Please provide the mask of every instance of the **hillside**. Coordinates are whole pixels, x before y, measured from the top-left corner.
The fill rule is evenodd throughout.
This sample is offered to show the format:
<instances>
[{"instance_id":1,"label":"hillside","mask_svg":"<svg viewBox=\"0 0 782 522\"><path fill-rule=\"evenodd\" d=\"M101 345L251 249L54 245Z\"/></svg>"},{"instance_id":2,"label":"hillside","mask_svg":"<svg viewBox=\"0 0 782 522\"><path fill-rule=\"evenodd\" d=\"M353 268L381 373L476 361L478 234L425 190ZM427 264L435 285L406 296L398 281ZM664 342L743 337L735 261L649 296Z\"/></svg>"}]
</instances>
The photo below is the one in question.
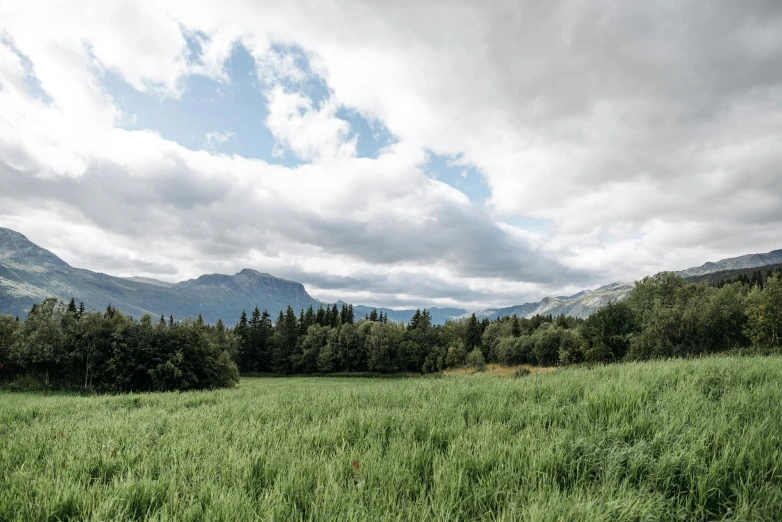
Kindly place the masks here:
<instances>
[{"instance_id":1,"label":"hillside","mask_svg":"<svg viewBox=\"0 0 782 522\"><path fill-rule=\"evenodd\" d=\"M775 264L749 268L740 268L728 270L723 270L694 276L690 276L685 278L688 282L695 283L706 282L713 286L717 286L722 281L731 281L735 280L741 276L751 278L756 272L760 272L764 278L770 273L782 271L782 263Z\"/></svg>"},{"instance_id":2,"label":"hillside","mask_svg":"<svg viewBox=\"0 0 782 522\"><path fill-rule=\"evenodd\" d=\"M586 290L568 297L546 297L542 300L504 308L483 310L476 312L476 316L481 319L485 318L494 319L515 314L520 317L530 317L537 314L544 315L550 314L556 316L561 314L577 317L586 317L608 302L621 300L627 297L635 284L618 282L592 290ZM761 268L765 271L782 267L782 249L765 253L745 255L721 260L717 262L708 262L700 266L687 269L676 273L690 282L708 282L714 286L721 280L734 279L740 275L750 276L757 270Z\"/></svg>"},{"instance_id":3,"label":"hillside","mask_svg":"<svg viewBox=\"0 0 782 522\"><path fill-rule=\"evenodd\" d=\"M171 315L179 319L201 315L208 322L214 322L219 318L232 325L244 309L249 313L255 306L268 311L274 318L290 304L297 312L311 305L317 307L326 304L309 295L302 284L246 268L235 275L207 274L191 280L173 283L142 277L121 278L72 267L53 253L31 242L23 235L12 230L0 227L0 313L24 317L33 303L52 296L68 301L72 297L93 309L104 309L109 303L124 312L138 317L145 313ZM455 308L431 308L433 322L440 325L463 314L466 310ZM376 308L389 316L390 321L408 322L416 309L395 310L386 308ZM370 312L372 307L359 305L354 307L355 316L362 317Z\"/></svg>"},{"instance_id":4,"label":"hillside","mask_svg":"<svg viewBox=\"0 0 782 522\"><path fill-rule=\"evenodd\" d=\"M687 269L676 273L681 276L687 278L697 276L728 270L732 270L751 269L776 264L782 264L782 249L778 249L767 253L751 254L721 260L717 262L708 262L700 266Z\"/></svg>"},{"instance_id":5,"label":"hillside","mask_svg":"<svg viewBox=\"0 0 782 522\"><path fill-rule=\"evenodd\" d=\"M234 275L212 274L174 284L169 284L153 280L121 278L72 267L52 253L32 243L23 235L8 229L0 228L0 313L24 316L33 303L52 296L68 301L72 296L78 301L83 301L88 308L103 310L109 303L124 312L138 317L144 313L172 315L177 318L202 316L209 323L221 318L230 324L237 320L243 309L249 311L257 305L275 315L290 304L296 309L322 304L309 295L301 284L246 269Z\"/></svg>"},{"instance_id":6,"label":"hillside","mask_svg":"<svg viewBox=\"0 0 782 522\"><path fill-rule=\"evenodd\" d=\"M476 312L476 316L480 319L487 318L491 320L496 318L514 315L521 317L529 317L539 314L556 316L562 314L577 317L586 317L602 306L611 301L617 301L626 298L634 287L635 283L621 283L617 282L592 290L585 290L571 296L557 297L546 297L540 301L527 303L520 305L496 309L489 309Z\"/></svg>"},{"instance_id":7,"label":"hillside","mask_svg":"<svg viewBox=\"0 0 782 522\"><path fill-rule=\"evenodd\" d=\"M122 278L73 267L49 251L34 244L18 232L0 227L0 313L24 316L33 303L52 296L68 301L72 296L78 301L83 301L88 308L102 309L111 304L126 313L137 316L145 313L171 315L177 318L202 316L209 323L220 318L232 325L244 309L249 313L256 305L274 317L289 305L298 311L311 305L315 307L325 304L309 295L302 284L246 268L235 275L207 274L191 280L175 283L140 277ZM585 290L570 296L546 297L540 301L500 308L487 309L474 312L480 319L510 316L530 317L537 314L566 315L586 317L608 302L625 299L635 285L631 282L617 282L592 290ZM763 254L753 254L708 263L676 273L692 282L705 281L715 284L722 279L732 279L742 274L751 275L758 267L782 266L782 249ZM472 314L461 308L436 308L429 308L435 325ZM388 315L390 321L408 322L416 309L395 310L387 308L376 308ZM356 304L354 311L357 318L371 312L371 307Z\"/></svg>"}]
</instances>

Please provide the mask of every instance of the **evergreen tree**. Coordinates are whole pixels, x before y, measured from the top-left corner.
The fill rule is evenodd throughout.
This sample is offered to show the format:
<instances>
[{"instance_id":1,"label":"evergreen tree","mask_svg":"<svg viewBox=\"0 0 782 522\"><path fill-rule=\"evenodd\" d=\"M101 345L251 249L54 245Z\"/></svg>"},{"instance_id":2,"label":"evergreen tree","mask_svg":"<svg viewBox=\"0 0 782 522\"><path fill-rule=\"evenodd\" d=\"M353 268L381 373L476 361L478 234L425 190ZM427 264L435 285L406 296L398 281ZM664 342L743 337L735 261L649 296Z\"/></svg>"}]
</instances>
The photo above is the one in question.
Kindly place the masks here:
<instances>
[{"instance_id":1,"label":"evergreen tree","mask_svg":"<svg viewBox=\"0 0 782 522\"><path fill-rule=\"evenodd\" d=\"M334 328L338 327L340 323L340 318L339 311L338 311L336 303L334 303L331 312L331 320L330 325L333 329Z\"/></svg>"},{"instance_id":2,"label":"evergreen tree","mask_svg":"<svg viewBox=\"0 0 782 522\"><path fill-rule=\"evenodd\" d=\"M521 334L521 330L519 320L516 314L513 314L511 320L511 334L514 338L518 338Z\"/></svg>"},{"instance_id":3,"label":"evergreen tree","mask_svg":"<svg viewBox=\"0 0 782 522\"><path fill-rule=\"evenodd\" d=\"M315 313L312 304L310 304L304 316L304 320L303 322L304 326L303 331L306 333L309 327L316 323L315 317Z\"/></svg>"},{"instance_id":4,"label":"evergreen tree","mask_svg":"<svg viewBox=\"0 0 782 522\"><path fill-rule=\"evenodd\" d=\"M468 320L465 335L464 347L467 353L471 352L472 350L481 346L481 336L482 338L481 326L474 312Z\"/></svg>"},{"instance_id":5,"label":"evergreen tree","mask_svg":"<svg viewBox=\"0 0 782 522\"><path fill-rule=\"evenodd\" d=\"M421 318L421 312L418 308L408 324L408 328L411 329L418 329Z\"/></svg>"},{"instance_id":6,"label":"evergreen tree","mask_svg":"<svg viewBox=\"0 0 782 522\"><path fill-rule=\"evenodd\" d=\"M76 300L72 297L67 307L67 312L75 317L78 312L75 301Z\"/></svg>"},{"instance_id":7,"label":"evergreen tree","mask_svg":"<svg viewBox=\"0 0 782 522\"><path fill-rule=\"evenodd\" d=\"M253 361L252 352L252 345L250 337L250 329L246 312L244 309L241 314L239 322L236 327L235 330L239 340L238 360L237 363L240 373L244 373L252 371L252 365Z\"/></svg>"},{"instance_id":8,"label":"evergreen tree","mask_svg":"<svg viewBox=\"0 0 782 522\"><path fill-rule=\"evenodd\" d=\"M290 372L292 360L297 354L298 342L298 322L295 313L289 305L283 318L282 343L282 359L277 361L278 367L283 373Z\"/></svg>"},{"instance_id":9,"label":"evergreen tree","mask_svg":"<svg viewBox=\"0 0 782 522\"><path fill-rule=\"evenodd\" d=\"M246 339L247 345L247 365L248 371L259 371L263 357L262 353L264 348L262 338L264 337L262 319L261 313L257 305L256 305L252 312L248 327Z\"/></svg>"}]
</instances>

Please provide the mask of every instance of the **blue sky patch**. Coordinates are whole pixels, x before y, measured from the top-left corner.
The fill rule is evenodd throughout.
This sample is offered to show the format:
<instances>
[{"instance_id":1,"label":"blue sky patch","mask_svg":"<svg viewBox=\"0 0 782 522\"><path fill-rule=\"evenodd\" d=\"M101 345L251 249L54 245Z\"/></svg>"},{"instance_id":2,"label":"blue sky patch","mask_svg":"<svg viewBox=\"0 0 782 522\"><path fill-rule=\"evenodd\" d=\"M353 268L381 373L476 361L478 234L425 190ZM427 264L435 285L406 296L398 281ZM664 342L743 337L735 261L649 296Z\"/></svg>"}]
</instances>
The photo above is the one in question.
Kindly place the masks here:
<instances>
[{"instance_id":1,"label":"blue sky patch","mask_svg":"<svg viewBox=\"0 0 782 522\"><path fill-rule=\"evenodd\" d=\"M347 109L343 107L338 110L336 114L338 118L346 121L350 124L351 132L350 139L358 134L357 147L357 156L360 157L376 159L381 149L390 145L398 141L382 123L378 121L370 121L361 116L359 112L351 109Z\"/></svg>"},{"instance_id":2,"label":"blue sky patch","mask_svg":"<svg viewBox=\"0 0 782 522\"><path fill-rule=\"evenodd\" d=\"M552 230L553 224L552 220L531 217L529 216L520 216L516 217L498 218L497 220L508 225L514 226L543 236L549 236Z\"/></svg>"},{"instance_id":3,"label":"blue sky patch","mask_svg":"<svg viewBox=\"0 0 782 522\"><path fill-rule=\"evenodd\" d=\"M258 78L255 60L243 46L236 45L225 68L231 83L224 83L201 76L188 76L181 99L162 98L152 92L143 93L138 91L116 74L109 72L104 75L104 86L117 105L127 115L122 127L130 130L145 129L157 132L165 139L173 141L192 150L206 150L213 153L235 154L248 158L257 158L272 164L294 167L303 163L295 154L285 148L276 147L282 154L275 155L275 140L265 124L268 113L267 101L263 95L264 81ZM271 53L293 59L295 66L304 73L303 78L275 78L288 92L298 92L312 100L314 110L320 108L329 98L331 93L324 79L312 73L306 53L298 47L274 45ZM350 124L352 137L358 134L357 153L359 157L376 158L380 149L395 142L395 138L382 123L367 120L354 110L340 107L336 115ZM201 52L200 41L205 35L193 34L187 36L188 61L196 62Z\"/></svg>"},{"instance_id":4,"label":"blue sky patch","mask_svg":"<svg viewBox=\"0 0 782 522\"><path fill-rule=\"evenodd\" d=\"M145 93L139 92L117 75L108 72L104 77L104 85L120 109L129 116L123 127L127 129L145 129L158 132L164 138L193 150L207 150L214 153L235 154L248 158L257 158L272 163L293 166L301 164L294 155L287 152L280 157L272 156L275 140L264 123L268 113L266 103L255 74L255 60L243 46L236 46L226 67L231 83L223 83L201 76L188 76L184 94L178 99L162 98L151 92Z\"/></svg>"},{"instance_id":5,"label":"blue sky patch","mask_svg":"<svg viewBox=\"0 0 782 522\"><path fill-rule=\"evenodd\" d=\"M459 164L460 156L441 155L430 153L429 160L424 166L425 174L431 178L445 183L464 193L475 206L485 210L485 203L490 195L490 191L479 171L472 166Z\"/></svg>"},{"instance_id":6,"label":"blue sky patch","mask_svg":"<svg viewBox=\"0 0 782 522\"><path fill-rule=\"evenodd\" d=\"M49 94L45 91L36 75L34 66L29 57L22 53L14 46L12 42L2 39L0 42L9 48L13 53L17 55L26 74L23 80L31 96L47 105L51 104L52 100ZM2 84L0 84L0 89L2 89Z\"/></svg>"}]
</instances>

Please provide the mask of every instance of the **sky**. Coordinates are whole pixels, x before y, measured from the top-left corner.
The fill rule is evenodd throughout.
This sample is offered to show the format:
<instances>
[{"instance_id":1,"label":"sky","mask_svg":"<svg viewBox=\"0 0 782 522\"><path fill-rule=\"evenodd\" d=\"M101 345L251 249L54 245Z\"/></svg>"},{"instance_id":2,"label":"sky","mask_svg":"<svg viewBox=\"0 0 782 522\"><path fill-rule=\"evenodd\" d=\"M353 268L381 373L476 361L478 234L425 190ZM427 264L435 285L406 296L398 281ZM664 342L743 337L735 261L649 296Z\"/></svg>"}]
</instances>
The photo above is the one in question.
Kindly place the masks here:
<instances>
[{"instance_id":1,"label":"sky","mask_svg":"<svg viewBox=\"0 0 782 522\"><path fill-rule=\"evenodd\" d=\"M782 248L782 4L776 0L623 2L607 1L415 1L343 0L264 2L187 0L54 2L7 0L0 3L0 225L17 230L74 266L111 274L179 281L207 273L235 273L246 267L302 282L313 297L379 306L461 306L469 309L516 304L739 255Z\"/></svg>"}]
</instances>

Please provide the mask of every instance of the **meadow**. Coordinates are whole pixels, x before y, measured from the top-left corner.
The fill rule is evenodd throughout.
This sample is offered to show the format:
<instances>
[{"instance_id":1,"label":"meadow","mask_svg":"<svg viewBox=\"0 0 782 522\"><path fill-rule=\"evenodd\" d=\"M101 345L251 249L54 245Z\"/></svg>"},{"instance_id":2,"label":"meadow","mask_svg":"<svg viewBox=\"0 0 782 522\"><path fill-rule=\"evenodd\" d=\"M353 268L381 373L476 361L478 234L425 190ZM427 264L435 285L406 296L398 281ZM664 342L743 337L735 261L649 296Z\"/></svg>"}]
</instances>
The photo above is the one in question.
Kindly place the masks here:
<instances>
[{"instance_id":1,"label":"meadow","mask_svg":"<svg viewBox=\"0 0 782 522\"><path fill-rule=\"evenodd\" d=\"M619 364L590 368L571 368L525 376L461 375L409 378L359 378L293 377L243 378L237 388L210 391L88 396L0 391L0 521L77 520L563 520L782 520L782 356L726 357Z\"/></svg>"}]
</instances>

